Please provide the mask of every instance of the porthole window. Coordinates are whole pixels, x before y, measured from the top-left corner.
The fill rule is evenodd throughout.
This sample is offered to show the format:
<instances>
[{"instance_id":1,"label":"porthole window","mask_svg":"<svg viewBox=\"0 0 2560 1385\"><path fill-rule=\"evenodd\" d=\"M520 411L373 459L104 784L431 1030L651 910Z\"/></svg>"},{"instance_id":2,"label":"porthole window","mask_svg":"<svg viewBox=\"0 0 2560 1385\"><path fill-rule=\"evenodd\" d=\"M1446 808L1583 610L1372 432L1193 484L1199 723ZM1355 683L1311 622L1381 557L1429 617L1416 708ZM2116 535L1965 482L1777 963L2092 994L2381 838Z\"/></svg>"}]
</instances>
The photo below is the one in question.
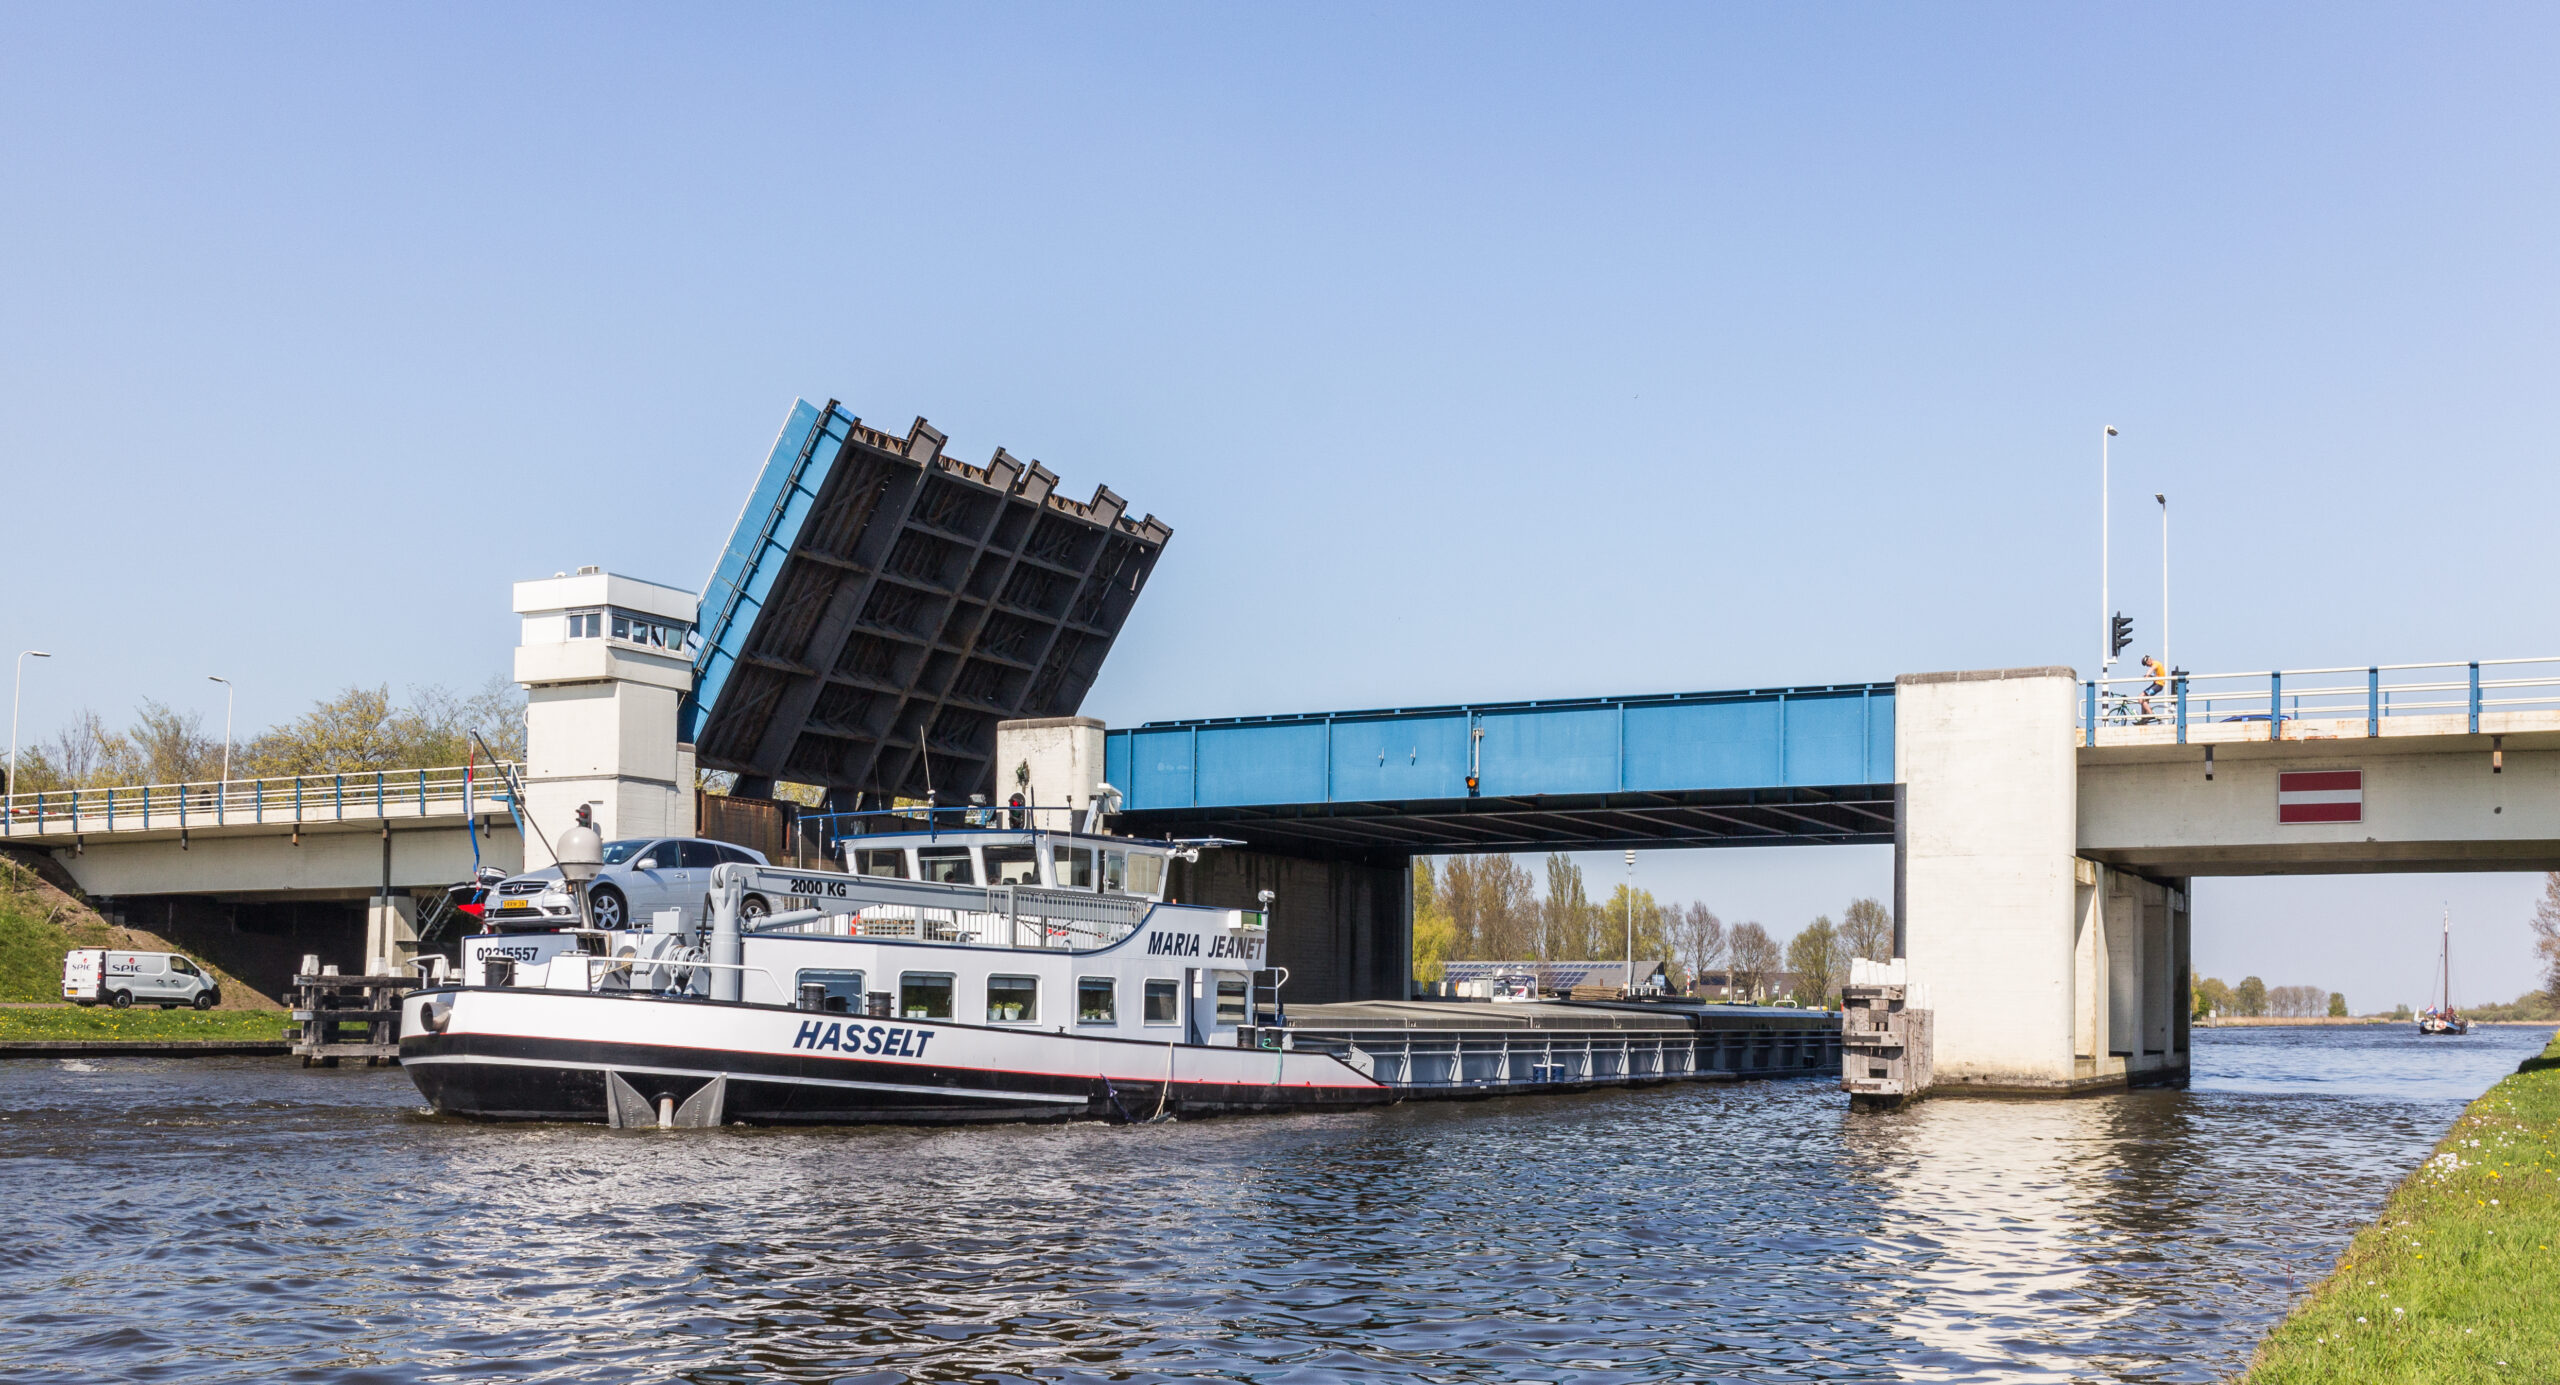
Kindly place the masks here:
<instances>
[{"instance_id":1,"label":"porthole window","mask_svg":"<svg viewBox=\"0 0 2560 1385\"><path fill-rule=\"evenodd\" d=\"M998 975L989 977L987 988L987 1023L1025 1023L1038 1021L1037 980L1032 976Z\"/></svg>"},{"instance_id":2,"label":"porthole window","mask_svg":"<svg viewBox=\"0 0 2560 1385\"><path fill-rule=\"evenodd\" d=\"M1108 977L1081 977L1078 982L1078 1004L1077 1023L1085 1025L1116 1025L1116 979Z\"/></svg>"},{"instance_id":3,"label":"porthole window","mask_svg":"<svg viewBox=\"0 0 2560 1385\"><path fill-rule=\"evenodd\" d=\"M1148 1025L1171 1025L1180 1023L1178 981L1171 979L1151 979L1145 982L1144 1001L1144 1023Z\"/></svg>"},{"instance_id":4,"label":"porthole window","mask_svg":"<svg viewBox=\"0 0 2560 1385\"><path fill-rule=\"evenodd\" d=\"M953 1017L954 977L948 973L906 972L901 974L899 1014L903 1017L948 1020Z\"/></svg>"}]
</instances>

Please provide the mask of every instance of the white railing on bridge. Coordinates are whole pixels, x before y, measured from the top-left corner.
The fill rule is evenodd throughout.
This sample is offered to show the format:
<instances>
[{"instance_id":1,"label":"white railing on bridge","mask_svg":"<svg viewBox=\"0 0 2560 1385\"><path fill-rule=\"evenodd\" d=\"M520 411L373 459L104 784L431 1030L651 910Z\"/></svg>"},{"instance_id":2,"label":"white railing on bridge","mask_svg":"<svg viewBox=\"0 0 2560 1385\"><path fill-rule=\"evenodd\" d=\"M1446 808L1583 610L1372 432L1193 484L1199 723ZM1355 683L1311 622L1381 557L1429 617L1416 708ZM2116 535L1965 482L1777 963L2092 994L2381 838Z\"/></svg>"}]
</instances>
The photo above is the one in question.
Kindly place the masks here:
<instances>
[{"instance_id":1,"label":"white railing on bridge","mask_svg":"<svg viewBox=\"0 0 2560 1385\"><path fill-rule=\"evenodd\" d=\"M2198 675L2172 674L2166 681L2139 674L2082 681L2078 717L2085 743L2175 740L2295 739L2303 736L2382 735L2390 733L2482 733L2523 729L2520 720L2547 713L2560 728L2560 657L2288 670Z\"/></svg>"},{"instance_id":2,"label":"white railing on bridge","mask_svg":"<svg viewBox=\"0 0 2560 1385\"><path fill-rule=\"evenodd\" d=\"M0 815L0 838L14 836L187 829L265 824L291 826L337 821L370 821L509 812L510 800L504 772L482 763L478 766L366 771L169 784L29 791L8 795Z\"/></svg>"}]
</instances>

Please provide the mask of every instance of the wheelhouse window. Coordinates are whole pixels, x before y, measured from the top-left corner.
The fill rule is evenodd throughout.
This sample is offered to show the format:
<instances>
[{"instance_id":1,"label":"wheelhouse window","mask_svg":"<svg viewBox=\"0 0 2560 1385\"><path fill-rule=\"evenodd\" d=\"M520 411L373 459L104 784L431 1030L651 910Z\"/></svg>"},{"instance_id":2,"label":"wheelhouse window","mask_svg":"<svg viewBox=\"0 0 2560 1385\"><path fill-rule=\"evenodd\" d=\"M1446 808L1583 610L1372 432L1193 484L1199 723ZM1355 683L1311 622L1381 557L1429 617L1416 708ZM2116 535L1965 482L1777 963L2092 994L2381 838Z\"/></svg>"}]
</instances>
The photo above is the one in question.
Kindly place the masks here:
<instances>
[{"instance_id":1,"label":"wheelhouse window","mask_svg":"<svg viewBox=\"0 0 2560 1385\"><path fill-rule=\"evenodd\" d=\"M1217 973L1215 1022L1222 1027L1237 1027L1248 1023L1249 977L1239 973Z\"/></svg>"},{"instance_id":2,"label":"wheelhouse window","mask_svg":"<svg viewBox=\"0 0 2560 1385\"><path fill-rule=\"evenodd\" d=\"M1173 979L1150 979L1145 982L1144 1001L1144 1023L1148 1025L1171 1025L1180 1023L1178 981Z\"/></svg>"},{"instance_id":3,"label":"wheelhouse window","mask_svg":"<svg viewBox=\"0 0 2560 1385\"><path fill-rule=\"evenodd\" d=\"M947 1019L953 1018L954 976L948 973L906 972L901 974L899 1014L904 1018Z\"/></svg>"},{"instance_id":4,"label":"wheelhouse window","mask_svg":"<svg viewBox=\"0 0 2560 1385\"><path fill-rule=\"evenodd\" d=\"M858 849L854 852L855 873L866 876L905 879L908 875L905 850L899 849Z\"/></svg>"},{"instance_id":5,"label":"wheelhouse window","mask_svg":"<svg viewBox=\"0 0 2560 1385\"><path fill-rule=\"evenodd\" d=\"M796 985L821 984L825 989L821 1009L835 1013L861 1013L865 1007L865 973L858 970L800 969L796 975Z\"/></svg>"},{"instance_id":6,"label":"wheelhouse window","mask_svg":"<svg viewBox=\"0 0 2560 1385\"><path fill-rule=\"evenodd\" d=\"M1161 893L1166 858L1158 854L1133 852L1128 856L1126 888L1129 893L1153 897Z\"/></svg>"},{"instance_id":7,"label":"wheelhouse window","mask_svg":"<svg viewBox=\"0 0 2560 1385\"><path fill-rule=\"evenodd\" d=\"M1033 976L990 976L987 986L987 1022L992 1023L1017 1023L1036 1022L1038 1018L1037 994L1038 984Z\"/></svg>"},{"instance_id":8,"label":"wheelhouse window","mask_svg":"<svg viewBox=\"0 0 2560 1385\"><path fill-rule=\"evenodd\" d=\"M968 885L977 883L969 849L965 847L929 847L917 849L919 879L930 882Z\"/></svg>"},{"instance_id":9,"label":"wheelhouse window","mask_svg":"<svg viewBox=\"0 0 2560 1385\"><path fill-rule=\"evenodd\" d=\"M1094 884L1094 849L1060 845L1052 845L1052 880L1061 888L1092 889Z\"/></svg>"},{"instance_id":10,"label":"wheelhouse window","mask_svg":"<svg viewBox=\"0 0 2560 1385\"><path fill-rule=\"evenodd\" d=\"M1103 868L1102 889L1107 892L1119 892L1125 890L1127 871L1127 856L1125 852L1110 851L1103 853Z\"/></svg>"},{"instance_id":11,"label":"wheelhouse window","mask_svg":"<svg viewBox=\"0 0 2560 1385\"><path fill-rule=\"evenodd\" d=\"M990 883L997 885L1039 885L1037 848L1029 845L990 846L984 848L985 863Z\"/></svg>"},{"instance_id":12,"label":"wheelhouse window","mask_svg":"<svg viewBox=\"0 0 2560 1385\"><path fill-rule=\"evenodd\" d=\"M1109 977L1082 977L1078 979L1077 1023L1087 1025L1116 1025L1116 979Z\"/></svg>"}]
</instances>

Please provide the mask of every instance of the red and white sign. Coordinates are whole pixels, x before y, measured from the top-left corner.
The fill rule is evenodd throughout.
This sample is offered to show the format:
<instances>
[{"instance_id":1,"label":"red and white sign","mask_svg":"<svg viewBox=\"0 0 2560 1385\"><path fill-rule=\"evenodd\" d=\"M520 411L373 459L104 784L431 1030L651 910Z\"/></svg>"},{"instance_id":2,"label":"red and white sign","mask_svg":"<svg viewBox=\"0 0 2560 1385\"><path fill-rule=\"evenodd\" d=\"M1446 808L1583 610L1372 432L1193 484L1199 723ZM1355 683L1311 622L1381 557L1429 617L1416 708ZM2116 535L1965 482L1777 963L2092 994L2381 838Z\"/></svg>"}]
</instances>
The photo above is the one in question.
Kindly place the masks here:
<instances>
[{"instance_id":1,"label":"red and white sign","mask_svg":"<svg viewBox=\"0 0 2560 1385\"><path fill-rule=\"evenodd\" d=\"M2279 773L2278 794L2279 822L2285 824L2355 823L2361 821L2362 793L2361 770L2289 771Z\"/></svg>"}]
</instances>

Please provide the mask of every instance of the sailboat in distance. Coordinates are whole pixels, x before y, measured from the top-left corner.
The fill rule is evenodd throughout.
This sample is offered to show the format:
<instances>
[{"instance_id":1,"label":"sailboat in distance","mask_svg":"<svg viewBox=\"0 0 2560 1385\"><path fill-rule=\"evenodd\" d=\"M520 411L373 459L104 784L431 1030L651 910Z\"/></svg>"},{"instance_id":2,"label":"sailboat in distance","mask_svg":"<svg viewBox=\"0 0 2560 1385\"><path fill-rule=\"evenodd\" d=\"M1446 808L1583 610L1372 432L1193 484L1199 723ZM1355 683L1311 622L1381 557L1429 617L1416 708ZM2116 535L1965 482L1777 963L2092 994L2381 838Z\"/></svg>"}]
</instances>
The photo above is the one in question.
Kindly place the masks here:
<instances>
[{"instance_id":1,"label":"sailboat in distance","mask_svg":"<svg viewBox=\"0 0 2560 1385\"><path fill-rule=\"evenodd\" d=\"M2442 1035L2455 1036L2467 1034L2470 1024L2453 1009L2450 997L2450 973L2449 954L2450 930L2448 905L2444 916L2440 946L2439 977L2434 1005L2420 1013L2417 1031L2422 1035Z\"/></svg>"}]
</instances>

